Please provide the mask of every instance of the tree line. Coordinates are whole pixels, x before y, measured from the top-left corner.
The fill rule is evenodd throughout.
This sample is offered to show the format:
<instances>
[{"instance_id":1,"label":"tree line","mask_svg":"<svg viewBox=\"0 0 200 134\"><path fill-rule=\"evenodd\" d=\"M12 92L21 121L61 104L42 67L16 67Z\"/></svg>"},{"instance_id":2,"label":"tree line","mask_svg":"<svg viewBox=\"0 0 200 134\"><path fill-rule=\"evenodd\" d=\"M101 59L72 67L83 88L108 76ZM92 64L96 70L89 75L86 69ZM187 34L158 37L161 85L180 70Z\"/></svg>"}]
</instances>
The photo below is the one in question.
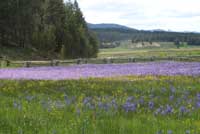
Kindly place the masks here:
<instances>
[{"instance_id":1,"label":"tree line","mask_svg":"<svg viewBox=\"0 0 200 134\"><path fill-rule=\"evenodd\" d=\"M185 42L189 45L200 45L200 34L198 33L183 33L177 32L159 31L147 31L131 29L112 29L114 28L106 29L97 29L93 28L92 30L96 33L101 43L101 44L107 42L114 42L124 40L132 40L132 42Z\"/></svg>"},{"instance_id":2,"label":"tree line","mask_svg":"<svg viewBox=\"0 0 200 134\"><path fill-rule=\"evenodd\" d=\"M96 57L98 50L98 45L97 40L92 32L88 30L87 24L76 0L75 2L67 1L65 4L63 0L0 0L0 46L10 47L25 48L31 48L36 52L48 57L49 56L55 55L59 56L63 58L81 58Z\"/></svg>"}]
</instances>

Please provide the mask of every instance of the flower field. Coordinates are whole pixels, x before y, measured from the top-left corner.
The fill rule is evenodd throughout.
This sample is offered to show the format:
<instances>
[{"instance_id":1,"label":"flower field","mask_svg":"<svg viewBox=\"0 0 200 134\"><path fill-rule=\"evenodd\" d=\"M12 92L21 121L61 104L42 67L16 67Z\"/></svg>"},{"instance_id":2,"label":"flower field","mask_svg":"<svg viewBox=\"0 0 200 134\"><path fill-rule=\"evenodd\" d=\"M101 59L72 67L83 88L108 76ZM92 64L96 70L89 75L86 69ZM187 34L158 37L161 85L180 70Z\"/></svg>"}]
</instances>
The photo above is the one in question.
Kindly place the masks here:
<instances>
[{"instance_id":1,"label":"flower field","mask_svg":"<svg viewBox=\"0 0 200 134\"><path fill-rule=\"evenodd\" d=\"M7 69L0 69L0 79L23 79L44 80L57 80L72 79L76 79L94 77L114 77L118 76L139 75L159 75L172 76L176 75L195 76L199 76L200 74L200 62L180 62L165 61L161 62L151 62L143 63L121 64L104 64L100 65L94 64L78 65L74 65L66 67L41 67L29 68Z\"/></svg>"},{"instance_id":2,"label":"flower field","mask_svg":"<svg viewBox=\"0 0 200 134\"><path fill-rule=\"evenodd\" d=\"M195 76L155 76L151 75L145 76L130 76L115 78L95 78L76 80L63 80L59 81L43 80L1 80L0 87L0 134L200 134L200 77L195 74Z\"/></svg>"}]
</instances>

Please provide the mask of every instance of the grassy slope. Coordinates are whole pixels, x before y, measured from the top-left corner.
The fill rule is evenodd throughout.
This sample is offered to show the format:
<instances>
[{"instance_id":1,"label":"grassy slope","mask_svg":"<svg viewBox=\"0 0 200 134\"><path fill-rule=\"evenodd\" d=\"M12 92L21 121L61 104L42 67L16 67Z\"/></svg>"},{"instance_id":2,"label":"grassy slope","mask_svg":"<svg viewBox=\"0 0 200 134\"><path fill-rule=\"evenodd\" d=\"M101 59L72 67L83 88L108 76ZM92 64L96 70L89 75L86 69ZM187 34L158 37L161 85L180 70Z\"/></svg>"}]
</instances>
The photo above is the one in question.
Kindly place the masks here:
<instances>
[{"instance_id":1,"label":"grassy slope","mask_svg":"<svg viewBox=\"0 0 200 134\"><path fill-rule=\"evenodd\" d=\"M153 100L156 105L169 103L168 98L171 94L170 90L171 86L175 87L176 89L175 93L176 99L183 97L185 91L189 92L189 98L194 98L198 92L200 92L199 77L196 78L179 76L173 77L154 77L150 76L142 77L135 77L133 76L129 77L123 77L115 79L95 79L71 81L13 81L1 80L0 87L0 133L17 134L21 133L30 134L81 134L137 134L156 134L160 129L165 134L171 129L175 134L185 134L187 129L192 134L196 134L200 133L200 118L199 111L194 112L190 115L184 116L176 116L178 114L162 116L154 116L151 111L144 111L142 110L137 112L127 113L123 111L104 111L96 109L89 110L82 104L84 97L91 97L95 100L99 97L105 97L105 103L107 97L115 98L119 102L125 100L123 99L129 96L135 96L137 100L139 97L143 96L147 102L153 99L149 97L153 94L162 98L158 101L156 96ZM66 105L66 100L63 98L76 98L74 103L71 105ZM163 89L167 90L163 93ZM98 102L94 101L95 105ZM65 105L63 108L61 104Z\"/></svg>"}]
</instances>

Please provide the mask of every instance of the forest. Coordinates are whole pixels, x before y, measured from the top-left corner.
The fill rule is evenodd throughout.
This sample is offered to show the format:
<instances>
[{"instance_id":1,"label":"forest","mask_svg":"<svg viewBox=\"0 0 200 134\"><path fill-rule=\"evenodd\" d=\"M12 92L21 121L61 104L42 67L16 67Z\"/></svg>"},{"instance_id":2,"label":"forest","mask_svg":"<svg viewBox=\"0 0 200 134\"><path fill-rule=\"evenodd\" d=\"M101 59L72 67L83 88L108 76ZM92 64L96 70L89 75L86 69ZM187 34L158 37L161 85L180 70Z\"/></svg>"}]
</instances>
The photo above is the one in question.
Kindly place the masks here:
<instances>
[{"instance_id":1,"label":"forest","mask_svg":"<svg viewBox=\"0 0 200 134\"><path fill-rule=\"evenodd\" d=\"M181 32L160 31L155 31L139 30L135 29L113 28L92 28L92 29L96 34L101 42L114 42L124 40L132 40L132 42L176 42L174 43L181 42L187 42L188 45L199 45L200 43L200 35L199 33Z\"/></svg>"},{"instance_id":2,"label":"forest","mask_svg":"<svg viewBox=\"0 0 200 134\"><path fill-rule=\"evenodd\" d=\"M0 3L0 47L13 48L21 49L28 48L39 54L45 55L46 57L51 56L62 58L64 59L69 58L81 58L96 57L98 50L98 43L96 38L92 32L88 29L87 24L82 13L80 9L77 1L73 2L69 1L65 2L65 4L63 0L1 0Z\"/></svg>"}]
</instances>

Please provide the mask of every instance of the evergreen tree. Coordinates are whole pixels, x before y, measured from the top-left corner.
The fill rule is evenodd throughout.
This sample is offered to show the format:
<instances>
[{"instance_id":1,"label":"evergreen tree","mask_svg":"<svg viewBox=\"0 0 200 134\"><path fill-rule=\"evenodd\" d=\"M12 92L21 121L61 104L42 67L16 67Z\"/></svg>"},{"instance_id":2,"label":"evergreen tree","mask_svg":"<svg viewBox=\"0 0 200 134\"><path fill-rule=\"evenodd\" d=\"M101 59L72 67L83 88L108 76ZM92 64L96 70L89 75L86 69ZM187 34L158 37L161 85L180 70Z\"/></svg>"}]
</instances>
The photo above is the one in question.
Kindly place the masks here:
<instances>
[{"instance_id":1,"label":"evergreen tree","mask_svg":"<svg viewBox=\"0 0 200 134\"><path fill-rule=\"evenodd\" d=\"M46 16L46 21L47 25L53 25L55 28L55 34L54 32L56 39L55 38L56 42L55 47L57 49L54 49L58 52L61 48L63 43L64 37L65 33L64 35L65 22L66 18L64 17L66 17L64 3L63 5L63 0L48 0L47 8L46 12L47 18Z\"/></svg>"},{"instance_id":2,"label":"evergreen tree","mask_svg":"<svg viewBox=\"0 0 200 134\"><path fill-rule=\"evenodd\" d=\"M63 0L6 0L4 1L0 1L0 45L7 46L14 46L20 48L30 48L35 50L39 53L45 57L55 57L59 55L64 55L61 53L65 53L65 58L75 58L90 57L96 54L90 54L96 52L95 41L91 40L91 34L88 30L87 25L76 0L73 4L71 1L64 3ZM65 52L60 53L64 50Z\"/></svg>"}]
</instances>

